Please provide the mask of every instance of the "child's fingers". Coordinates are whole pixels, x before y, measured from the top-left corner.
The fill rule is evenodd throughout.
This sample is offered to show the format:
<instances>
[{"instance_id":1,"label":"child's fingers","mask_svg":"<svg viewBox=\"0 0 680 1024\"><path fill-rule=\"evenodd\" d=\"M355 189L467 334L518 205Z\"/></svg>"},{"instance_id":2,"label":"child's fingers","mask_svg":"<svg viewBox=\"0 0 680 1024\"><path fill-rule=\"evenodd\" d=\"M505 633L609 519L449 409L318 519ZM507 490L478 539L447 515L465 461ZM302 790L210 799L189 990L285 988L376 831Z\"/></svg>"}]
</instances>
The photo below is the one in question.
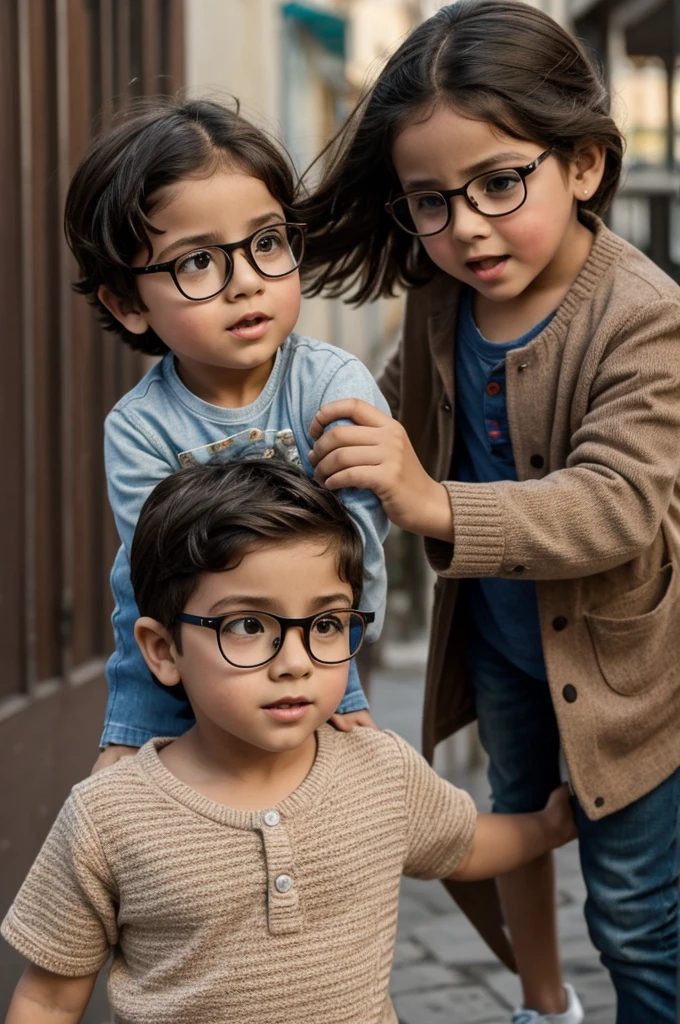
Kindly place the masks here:
<instances>
[{"instance_id":1,"label":"child's fingers","mask_svg":"<svg viewBox=\"0 0 680 1024\"><path fill-rule=\"evenodd\" d=\"M314 479L319 483L333 489L344 487L367 487L374 491L380 482L385 482L386 475L381 449L376 446L339 449L331 453L318 464L314 472Z\"/></svg>"},{"instance_id":2,"label":"child's fingers","mask_svg":"<svg viewBox=\"0 0 680 1024\"><path fill-rule=\"evenodd\" d=\"M314 447L308 455L313 466L317 465L334 450L341 448L353 448L357 446L369 446L378 444L382 438L382 432L373 427L360 426L341 424L327 431L315 442Z\"/></svg>"},{"instance_id":3,"label":"child's fingers","mask_svg":"<svg viewBox=\"0 0 680 1024\"><path fill-rule=\"evenodd\" d=\"M358 399L347 398L329 403L321 408L316 414L310 426L310 435L316 440L321 436L328 425L336 420L349 419L359 426L381 426L386 422L390 422L390 417L368 403Z\"/></svg>"}]
</instances>

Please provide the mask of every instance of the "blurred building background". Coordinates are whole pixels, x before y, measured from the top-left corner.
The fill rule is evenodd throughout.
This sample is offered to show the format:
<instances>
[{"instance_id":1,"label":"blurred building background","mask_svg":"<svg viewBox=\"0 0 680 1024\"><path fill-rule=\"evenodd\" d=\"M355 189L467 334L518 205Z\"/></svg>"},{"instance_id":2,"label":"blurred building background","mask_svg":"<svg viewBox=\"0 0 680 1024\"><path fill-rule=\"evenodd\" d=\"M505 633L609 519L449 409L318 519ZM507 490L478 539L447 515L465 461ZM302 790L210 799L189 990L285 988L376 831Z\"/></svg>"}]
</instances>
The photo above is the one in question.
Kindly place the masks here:
<instances>
[{"instance_id":1,"label":"blurred building background","mask_svg":"<svg viewBox=\"0 0 680 1024\"><path fill-rule=\"evenodd\" d=\"M60 229L67 184L93 132L133 97L188 90L194 94L238 97L246 114L282 136L300 171L306 167L339 125L382 62L416 24L443 6L435 0L143 0L4 0L0 5L0 239L0 295L4 340L0 348L0 427L6 440L0 520L3 541L0 562L0 776L4 780L0 817L0 915L4 912L71 784L86 773L95 757L105 701L104 664L110 645L108 574L117 543L106 500L102 453L102 422L107 411L144 371L144 360L101 331L83 300L70 291L75 270ZM628 141L626 182L611 214L612 225L680 281L680 74L680 11L678 0L533 0L588 43L605 70ZM381 302L356 311L337 301L316 299L305 303L300 329L354 352L376 371L398 332L401 301ZM403 637L423 627L424 572L417 544L401 534L390 538L391 612L386 631ZM17 975L18 960L0 949L0 1011Z\"/></svg>"}]
</instances>

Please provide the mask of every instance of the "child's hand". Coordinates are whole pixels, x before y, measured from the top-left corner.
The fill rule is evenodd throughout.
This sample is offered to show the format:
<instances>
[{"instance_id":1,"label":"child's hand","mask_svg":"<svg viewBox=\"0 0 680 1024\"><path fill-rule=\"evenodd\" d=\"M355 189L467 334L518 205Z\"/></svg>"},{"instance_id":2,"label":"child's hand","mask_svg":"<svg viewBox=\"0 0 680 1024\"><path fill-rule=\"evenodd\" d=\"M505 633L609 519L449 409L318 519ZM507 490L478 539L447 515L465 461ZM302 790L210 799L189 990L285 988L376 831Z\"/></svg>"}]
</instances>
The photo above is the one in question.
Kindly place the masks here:
<instances>
[{"instance_id":1,"label":"child's hand","mask_svg":"<svg viewBox=\"0 0 680 1024\"><path fill-rule=\"evenodd\" d=\"M355 726L361 726L376 729L378 728L370 714L365 708L361 710L342 714L336 713L332 715L329 721L338 731L344 731L348 732L352 731Z\"/></svg>"},{"instance_id":2,"label":"child's hand","mask_svg":"<svg viewBox=\"0 0 680 1024\"><path fill-rule=\"evenodd\" d=\"M91 770L90 774L94 774L100 770L115 763L123 757L135 755L139 748L131 746L113 744L106 747L100 753Z\"/></svg>"},{"instance_id":3,"label":"child's hand","mask_svg":"<svg viewBox=\"0 0 680 1024\"><path fill-rule=\"evenodd\" d=\"M576 822L571 804L568 784L565 782L551 793L545 808L541 813L544 815L547 826L555 838L554 846L559 847L577 838L578 832Z\"/></svg>"},{"instance_id":4,"label":"child's hand","mask_svg":"<svg viewBox=\"0 0 680 1024\"><path fill-rule=\"evenodd\" d=\"M396 525L415 533L449 542L453 541L452 513L446 488L427 474L418 459L404 429L399 423L368 403L355 399L346 399L328 404L317 413L310 427L310 434L315 440L314 450L308 455L315 470L315 479L332 490L347 487L367 488L373 491L380 500L387 515ZM324 432L329 424L342 419L351 419L353 424L337 425Z\"/></svg>"}]
</instances>

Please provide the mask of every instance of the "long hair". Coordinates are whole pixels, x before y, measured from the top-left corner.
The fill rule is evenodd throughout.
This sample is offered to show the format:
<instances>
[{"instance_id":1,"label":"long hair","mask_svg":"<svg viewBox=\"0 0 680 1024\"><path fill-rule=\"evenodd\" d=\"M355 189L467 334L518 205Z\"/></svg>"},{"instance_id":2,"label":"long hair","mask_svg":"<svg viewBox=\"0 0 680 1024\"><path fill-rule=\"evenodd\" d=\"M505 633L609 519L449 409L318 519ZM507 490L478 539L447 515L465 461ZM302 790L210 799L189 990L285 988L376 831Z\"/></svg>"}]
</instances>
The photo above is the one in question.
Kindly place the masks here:
<instances>
[{"instance_id":1,"label":"long hair","mask_svg":"<svg viewBox=\"0 0 680 1024\"><path fill-rule=\"evenodd\" d=\"M396 286L411 287L428 282L437 270L419 243L395 224L383 206L401 188L390 157L395 136L415 116L428 116L438 103L449 104L466 116L487 121L511 137L553 147L557 158L567 164L581 142L587 140L604 146L607 166L599 189L583 206L599 215L605 212L618 188L624 141L610 114L610 100L601 76L577 40L547 15L518 0L461 0L445 7L417 28L398 48L342 128L319 157L326 169L312 194L301 193L295 215L308 224L303 280L306 294L348 295L348 300L359 304L379 296L393 296Z\"/></svg>"}]
</instances>

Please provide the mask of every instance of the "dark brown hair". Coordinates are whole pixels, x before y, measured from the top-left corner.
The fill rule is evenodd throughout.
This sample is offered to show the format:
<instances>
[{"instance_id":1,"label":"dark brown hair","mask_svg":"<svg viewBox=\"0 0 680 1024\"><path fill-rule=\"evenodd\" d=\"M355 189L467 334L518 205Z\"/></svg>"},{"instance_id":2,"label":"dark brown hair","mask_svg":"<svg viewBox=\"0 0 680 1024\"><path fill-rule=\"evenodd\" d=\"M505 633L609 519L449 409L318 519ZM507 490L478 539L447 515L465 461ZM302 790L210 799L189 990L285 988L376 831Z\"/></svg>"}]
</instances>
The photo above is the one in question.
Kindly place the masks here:
<instances>
[{"instance_id":1,"label":"dark brown hair","mask_svg":"<svg viewBox=\"0 0 680 1024\"><path fill-rule=\"evenodd\" d=\"M272 138L240 115L237 100L232 109L208 100L179 100L169 99L139 100L117 117L109 130L93 140L70 185L65 206L65 235L81 272L74 289L88 298L106 329L118 333L130 346L152 355L162 355L169 349L151 328L143 336L130 333L97 299L97 289L103 284L132 309L144 309L136 285L136 278L127 271L135 256L144 249L152 256L150 216L158 190L191 176L209 175L223 163L241 168L261 180L288 215L294 199L295 178L288 155Z\"/></svg>"},{"instance_id":2,"label":"dark brown hair","mask_svg":"<svg viewBox=\"0 0 680 1024\"><path fill-rule=\"evenodd\" d=\"M355 303L394 294L395 286L415 286L429 281L437 270L418 241L399 229L383 207L392 193L402 190L390 159L393 139L415 114L426 116L439 103L449 104L468 116L487 121L508 135L551 147L566 165L581 142L590 141L605 147L606 165L600 189L582 206L600 215L606 211L618 185L623 149L623 139L610 114L610 100L601 77L578 41L544 13L518 0L457 0L420 25L401 45L335 138L321 155L327 168L316 190L301 198L295 216L308 224L304 277L306 293L348 294Z\"/></svg>"},{"instance_id":3,"label":"dark brown hair","mask_svg":"<svg viewBox=\"0 0 680 1024\"><path fill-rule=\"evenodd\" d=\"M277 460L213 462L180 470L161 481L143 504L135 531L131 552L131 578L140 614L150 616L172 631L181 652L177 622L202 574L220 572L236 567L248 552L269 543L315 539L326 540L337 556L338 576L352 587L355 608L360 600L364 578L362 542L353 521L338 497L309 479L299 468Z\"/></svg>"}]
</instances>

